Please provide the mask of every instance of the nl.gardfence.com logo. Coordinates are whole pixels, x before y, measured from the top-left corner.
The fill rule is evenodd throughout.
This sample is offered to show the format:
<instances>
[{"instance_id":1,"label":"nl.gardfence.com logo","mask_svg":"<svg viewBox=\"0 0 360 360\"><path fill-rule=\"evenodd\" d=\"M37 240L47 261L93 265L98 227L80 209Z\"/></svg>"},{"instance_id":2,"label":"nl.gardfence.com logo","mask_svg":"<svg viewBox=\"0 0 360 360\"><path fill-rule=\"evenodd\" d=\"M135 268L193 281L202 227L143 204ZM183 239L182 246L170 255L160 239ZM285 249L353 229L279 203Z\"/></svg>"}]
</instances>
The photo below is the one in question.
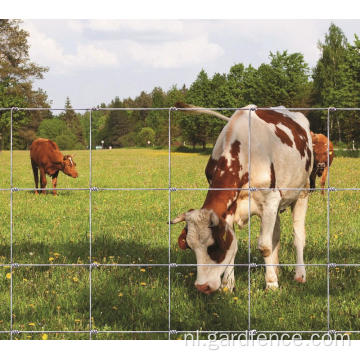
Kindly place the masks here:
<instances>
[{"instance_id":1,"label":"nl.gardfence.com logo","mask_svg":"<svg viewBox=\"0 0 360 360\"><path fill-rule=\"evenodd\" d=\"M218 332L202 333L200 330L193 333L184 333L183 338L186 342L186 346L202 347L206 346L211 350L216 350L221 347L238 346L249 346L253 345L268 346L310 346L308 345L318 346L322 345L329 346L350 346L350 337L351 333L328 332L318 333L288 333L284 332L280 333L264 332L253 331L235 332Z\"/></svg>"}]
</instances>

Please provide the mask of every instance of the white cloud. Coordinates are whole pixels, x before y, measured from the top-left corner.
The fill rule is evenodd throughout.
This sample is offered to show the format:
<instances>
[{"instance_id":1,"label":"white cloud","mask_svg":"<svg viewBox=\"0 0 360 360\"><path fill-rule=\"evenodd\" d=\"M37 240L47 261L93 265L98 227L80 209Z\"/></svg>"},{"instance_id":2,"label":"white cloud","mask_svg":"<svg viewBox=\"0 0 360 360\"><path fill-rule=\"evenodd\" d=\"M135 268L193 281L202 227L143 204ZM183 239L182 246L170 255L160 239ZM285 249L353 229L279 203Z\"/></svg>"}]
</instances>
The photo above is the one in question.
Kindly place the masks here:
<instances>
[{"instance_id":1,"label":"white cloud","mask_svg":"<svg viewBox=\"0 0 360 360\"><path fill-rule=\"evenodd\" d=\"M51 70L57 73L63 73L74 70L98 68L117 65L118 61L116 54L96 44L77 44L75 48L75 53L67 53L63 47L54 39L41 32L30 22L26 21L23 25L24 29L30 33L29 41L30 47L30 56L32 60L40 64L45 64L50 67Z\"/></svg>"},{"instance_id":2,"label":"white cloud","mask_svg":"<svg viewBox=\"0 0 360 360\"><path fill-rule=\"evenodd\" d=\"M128 51L132 58L136 61L145 65L149 65L155 68L178 68L192 65L201 64L214 60L223 55L224 52L222 48L217 44L209 42L206 36L202 36L185 40L168 42L164 42L159 44L143 44L136 42L129 42Z\"/></svg>"},{"instance_id":3,"label":"white cloud","mask_svg":"<svg viewBox=\"0 0 360 360\"><path fill-rule=\"evenodd\" d=\"M184 29L184 25L183 21L151 20L90 20L90 21L82 23L84 28L88 28L92 30L99 31L118 31L125 30L138 33L153 32L164 32L174 34L181 34Z\"/></svg>"}]
</instances>

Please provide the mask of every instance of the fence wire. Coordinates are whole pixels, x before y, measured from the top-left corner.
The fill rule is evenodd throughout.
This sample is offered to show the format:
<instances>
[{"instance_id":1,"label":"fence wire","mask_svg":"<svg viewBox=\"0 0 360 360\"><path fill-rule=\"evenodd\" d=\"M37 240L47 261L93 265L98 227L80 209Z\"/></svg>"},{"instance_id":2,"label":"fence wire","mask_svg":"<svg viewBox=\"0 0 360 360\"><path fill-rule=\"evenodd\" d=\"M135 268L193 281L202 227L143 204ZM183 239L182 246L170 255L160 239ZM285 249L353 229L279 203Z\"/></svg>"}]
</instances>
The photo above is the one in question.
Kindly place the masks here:
<instances>
[{"instance_id":1,"label":"fence wire","mask_svg":"<svg viewBox=\"0 0 360 360\"><path fill-rule=\"evenodd\" d=\"M10 112L10 188L0 188L0 192L10 192L10 263L0 264L0 268L10 268L10 329L1 331L0 334L10 334L10 339L19 334L42 334L46 333L53 334L76 333L88 334L91 340L95 334L168 334L168 340L175 334L197 333L202 334L235 333L253 336L259 333L313 333L325 334L360 333L360 330L336 330L330 329L330 269L337 267L360 267L360 263L349 264L345 263L330 263L330 192L343 191L360 191L358 187L346 188L338 188L330 187L330 166L327 175L327 263L302 264L307 267L326 267L327 279L327 330L265 330L251 329L251 270L255 268L265 268L269 266L294 267L298 264L263 264L251 263L251 193L255 191L268 191L270 188L259 188L251 187L251 113L256 110L274 110L274 108L249 107L241 109L249 111L248 122L248 163L249 183L248 188L211 188L212 191L237 190L248 191L248 212L249 216L248 225L248 263L236 263L228 266L248 268L248 330L180 330L172 329L171 316L171 269L178 267L216 266L224 266L220 264L171 263L171 196L174 191L208 191L210 188L182 188L172 187L171 170L171 134L172 114L179 109L175 107L153 108L102 108L98 107L86 108L74 108L75 111L89 111L89 187L79 188L57 188L56 191L88 191L89 195L89 263L77 264L65 264L15 263L13 255L13 193L20 191L33 191L38 190L53 191L49 188L19 188L13 186L13 116L15 111L65 111L65 108L0 108L0 112ZM92 182L92 111L131 111L157 111L164 110L168 111L168 187L143 188L129 187L109 188L93 187ZM92 261L92 193L101 191L168 191L168 263L157 264L141 263L137 264L131 263L98 263ZM13 269L21 267L84 267L89 269L89 330L24 330L14 329L13 320ZM168 329L150 330L103 330L93 329L92 312L92 269L102 267L168 267ZM360 111L360 108L340 108L330 107L304 108L286 108L287 110L300 111L327 111L327 138L330 139L330 113L336 111ZM321 191L323 188L275 188L286 191ZM229 110L236 111L240 108L224 107L222 108L206 108L210 110L219 111ZM328 141L327 163L330 164L330 142ZM201 108L193 108L180 108L185 112Z\"/></svg>"}]
</instances>

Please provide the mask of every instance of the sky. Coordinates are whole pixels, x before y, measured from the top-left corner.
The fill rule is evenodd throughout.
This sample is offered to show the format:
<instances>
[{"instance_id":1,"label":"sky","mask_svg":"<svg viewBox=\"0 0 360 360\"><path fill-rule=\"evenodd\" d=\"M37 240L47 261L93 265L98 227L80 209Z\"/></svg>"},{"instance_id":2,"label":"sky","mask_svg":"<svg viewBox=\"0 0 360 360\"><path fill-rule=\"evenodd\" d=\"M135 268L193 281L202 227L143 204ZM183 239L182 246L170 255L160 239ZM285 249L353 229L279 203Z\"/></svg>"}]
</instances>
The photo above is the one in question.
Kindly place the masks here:
<instances>
[{"instance_id":1,"label":"sky","mask_svg":"<svg viewBox=\"0 0 360 360\"><path fill-rule=\"evenodd\" d=\"M30 59L40 65L50 67L43 79L34 81L35 88L39 87L46 91L53 107L63 108L68 95L74 108L88 108L104 103L108 103L118 95L120 99L138 96L142 90L149 92L157 85L168 91L174 84L180 87L185 83L188 87L195 79L202 68L211 76L217 72L221 73L228 72L231 66L238 63L256 66L269 60L269 53L278 51L301 52L304 56L307 63L312 67L316 64L320 54L317 46L318 40L322 41L332 21L343 30L349 41L353 41L355 33L360 35L360 20L326 20L304 19L288 20L284 19L242 20L196 20L192 19L182 20L129 20L101 19L97 20L43 19L36 20L26 19L21 26L29 32Z\"/></svg>"}]
</instances>

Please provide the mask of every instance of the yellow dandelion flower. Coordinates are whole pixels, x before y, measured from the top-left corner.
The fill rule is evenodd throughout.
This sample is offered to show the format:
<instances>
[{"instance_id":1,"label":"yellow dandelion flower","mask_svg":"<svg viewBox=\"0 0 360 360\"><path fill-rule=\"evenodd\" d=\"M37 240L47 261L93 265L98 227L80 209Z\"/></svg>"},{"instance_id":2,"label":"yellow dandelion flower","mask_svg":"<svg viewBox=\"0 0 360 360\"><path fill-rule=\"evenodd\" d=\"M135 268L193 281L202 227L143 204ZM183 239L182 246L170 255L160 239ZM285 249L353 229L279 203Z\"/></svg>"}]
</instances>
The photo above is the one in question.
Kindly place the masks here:
<instances>
[{"instance_id":1,"label":"yellow dandelion flower","mask_svg":"<svg viewBox=\"0 0 360 360\"><path fill-rule=\"evenodd\" d=\"M141 268L140 271L142 272L146 272L146 269L145 268Z\"/></svg>"},{"instance_id":2,"label":"yellow dandelion flower","mask_svg":"<svg viewBox=\"0 0 360 360\"><path fill-rule=\"evenodd\" d=\"M31 322L32 323L28 323L29 326L35 326L35 323Z\"/></svg>"},{"instance_id":3,"label":"yellow dandelion flower","mask_svg":"<svg viewBox=\"0 0 360 360\"><path fill-rule=\"evenodd\" d=\"M280 317L279 320L282 321L285 319L282 317Z\"/></svg>"},{"instance_id":4,"label":"yellow dandelion flower","mask_svg":"<svg viewBox=\"0 0 360 360\"><path fill-rule=\"evenodd\" d=\"M122 297L123 295L122 291L121 293L120 291L118 294L119 297Z\"/></svg>"},{"instance_id":5,"label":"yellow dandelion flower","mask_svg":"<svg viewBox=\"0 0 360 360\"><path fill-rule=\"evenodd\" d=\"M191 272L190 271L189 276L193 276L194 274L195 273Z\"/></svg>"},{"instance_id":6,"label":"yellow dandelion flower","mask_svg":"<svg viewBox=\"0 0 360 360\"><path fill-rule=\"evenodd\" d=\"M224 291L222 292L228 292L229 291L228 287L225 286L222 290Z\"/></svg>"},{"instance_id":7,"label":"yellow dandelion flower","mask_svg":"<svg viewBox=\"0 0 360 360\"><path fill-rule=\"evenodd\" d=\"M115 306L113 306L112 308L113 310L117 310L119 309Z\"/></svg>"},{"instance_id":8,"label":"yellow dandelion flower","mask_svg":"<svg viewBox=\"0 0 360 360\"><path fill-rule=\"evenodd\" d=\"M11 273L7 273L6 276L7 279L11 279Z\"/></svg>"},{"instance_id":9,"label":"yellow dandelion flower","mask_svg":"<svg viewBox=\"0 0 360 360\"><path fill-rule=\"evenodd\" d=\"M140 285L142 286L146 286L146 282L141 282Z\"/></svg>"},{"instance_id":10,"label":"yellow dandelion flower","mask_svg":"<svg viewBox=\"0 0 360 360\"><path fill-rule=\"evenodd\" d=\"M78 282L79 281L77 277L74 277L72 278L73 282Z\"/></svg>"},{"instance_id":11,"label":"yellow dandelion flower","mask_svg":"<svg viewBox=\"0 0 360 360\"><path fill-rule=\"evenodd\" d=\"M80 319L76 319L74 320L76 323L80 323L82 321Z\"/></svg>"},{"instance_id":12,"label":"yellow dandelion flower","mask_svg":"<svg viewBox=\"0 0 360 360\"><path fill-rule=\"evenodd\" d=\"M49 261L51 262L54 261L54 257L49 257Z\"/></svg>"},{"instance_id":13,"label":"yellow dandelion flower","mask_svg":"<svg viewBox=\"0 0 360 360\"><path fill-rule=\"evenodd\" d=\"M55 252L55 253L52 254L57 258L62 254L58 253Z\"/></svg>"},{"instance_id":14,"label":"yellow dandelion flower","mask_svg":"<svg viewBox=\"0 0 360 360\"><path fill-rule=\"evenodd\" d=\"M24 278L23 279L24 282L28 282L28 279Z\"/></svg>"},{"instance_id":15,"label":"yellow dandelion flower","mask_svg":"<svg viewBox=\"0 0 360 360\"><path fill-rule=\"evenodd\" d=\"M28 336L30 335L26 336L27 339L31 339L32 337L33 336Z\"/></svg>"},{"instance_id":16,"label":"yellow dandelion flower","mask_svg":"<svg viewBox=\"0 0 360 360\"><path fill-rule=\"evenodd\" d=\"M34 304L29 304L28 306L32 308L36 307L35 306Z\"/></svg>"},{"instance_id":17,"label":"yellow dandelion flower","mask_svg":"<svg viewBox=\"0 0 360 360\"><path fill-rule=\"evenodd\" d=\"M42 340L47 340L48 339L48 335L46 334L42 334Z\"/></svg>"},{"instance_id":18,"label":"yellow dandelion flower","mask_svg":"<svg viewBox=\"0 0 360 360\"><path fill-rule=\"evenodd\" d=\"M236 297L233 297L233 300L236 301L238 300L238 297L234 296Z\"/></svg>"}]
</instances>

